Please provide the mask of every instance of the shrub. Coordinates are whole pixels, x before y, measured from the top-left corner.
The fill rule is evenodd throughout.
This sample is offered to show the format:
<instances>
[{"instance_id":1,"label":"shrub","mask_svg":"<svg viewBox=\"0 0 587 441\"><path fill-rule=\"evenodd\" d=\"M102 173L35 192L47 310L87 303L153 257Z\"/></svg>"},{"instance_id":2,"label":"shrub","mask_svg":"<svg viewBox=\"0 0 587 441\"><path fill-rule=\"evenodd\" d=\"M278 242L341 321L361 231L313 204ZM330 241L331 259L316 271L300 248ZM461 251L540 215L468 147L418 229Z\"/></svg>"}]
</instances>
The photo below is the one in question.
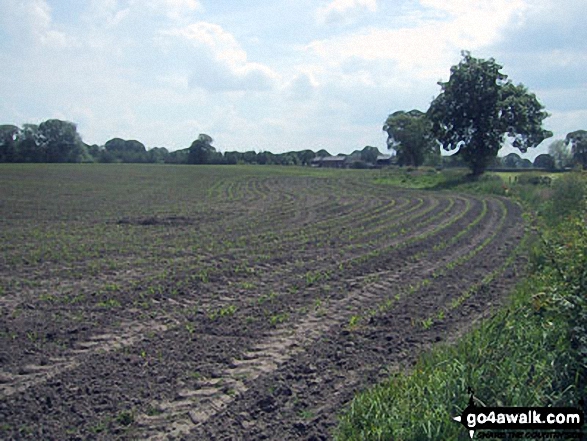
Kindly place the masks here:
<instances>
[{"instance_id":1,"label":"shrub","mask_svg":"<svg viewBox=\"0 0 587 441\"><path fill-rule=\"evenodd\" d=\"M553 180L548 176L537 174L522 174L517 176L516 180L518 184L522 184L539 185L550 186Z\"/></svg>"},{"instance_id":2,"label":"shrub","mask_svg":"<svg viewBox=\"0 0 587 441\"><path fill-rule=\"evenodd\" d=\"M543 212L545 219L550 225L555 225L571 215L582 212L585 208L586 187L584 178L578 173L569 173L557 179L556 179L552 186L553 193L549 202L547 203Z\"/></svg>"}]
</instances>

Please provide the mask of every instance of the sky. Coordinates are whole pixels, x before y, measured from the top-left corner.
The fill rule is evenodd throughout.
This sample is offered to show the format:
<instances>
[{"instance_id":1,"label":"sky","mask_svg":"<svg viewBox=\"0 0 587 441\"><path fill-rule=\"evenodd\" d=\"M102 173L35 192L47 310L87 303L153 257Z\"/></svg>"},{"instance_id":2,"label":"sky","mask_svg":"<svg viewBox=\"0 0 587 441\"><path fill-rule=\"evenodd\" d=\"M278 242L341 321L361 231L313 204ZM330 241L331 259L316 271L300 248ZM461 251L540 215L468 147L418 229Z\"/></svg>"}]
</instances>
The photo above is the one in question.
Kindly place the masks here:
<instances>
[{"instance_id":1,"label":"sky","mask_svg":"<svg viewBox=\"0 0 587 441\"><path fill-rule=\"evenodd\" d=\"M349 153L370 144L385 152L387 134L381 129L388 115L398 110L426 109L441 91L437 81L448 81L451 66L459 63L463 49L477 58L494 58L513 82L528 86L551 115L543 125L555 135L522 157L532 158L547 151L548 144L572 131L587 128L587 2L583 0L133 0L0 0L0 124L38 123L52 118L73 121L85 143L102 145L114 137L139 140L149 148L165 146L170 150L186 148L203 132L211 136L218 151L245 150L280 152L308 149L325 149L332 153ZM505 147L500 156L516 150Z\"/></svg>"}]
</instances>

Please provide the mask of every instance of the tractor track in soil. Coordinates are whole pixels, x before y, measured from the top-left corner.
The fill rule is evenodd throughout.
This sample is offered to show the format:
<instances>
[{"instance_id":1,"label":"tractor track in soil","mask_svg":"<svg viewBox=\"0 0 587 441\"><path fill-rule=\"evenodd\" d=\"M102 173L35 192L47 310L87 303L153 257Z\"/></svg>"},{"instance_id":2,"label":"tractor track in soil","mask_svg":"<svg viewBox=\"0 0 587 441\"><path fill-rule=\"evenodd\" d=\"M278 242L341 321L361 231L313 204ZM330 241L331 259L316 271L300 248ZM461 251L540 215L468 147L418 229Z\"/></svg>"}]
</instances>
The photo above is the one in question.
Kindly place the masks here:
<instances>
[{"instance_id":1,"label":"tractor track in soil","mask_svg":"<svg viewBox=\"0 0 587 441\"><path fill-rule=\"evenodd\" d=\"M119 292L122 308L111 312L83 304L71 309L83 314L81 322L58 329L41 318L62 307L36 301L34 295L19 303L21 314L10 322L34 328L37 335L69 336L63 347L24 344L18 349L19 337L4 343L0 353L0 416L11 424L0 435L9 438L83 439L328 439L336 422L336 412L360 389L382 378L382 370L408 365L420 351L438 341L451 340L499 303L517 278L510 268L499 269L521 240L519 206L498 198L384 189L368 184L348 188L344 197L310 196L307 186L318 187L317 195L337 187L336 180L295 179L262 180L253 184L239 181L228 189L243 199L235 209L246 213L252 203L255 214L242 226L243 217L228 218L224 232L215 225L205 225L202 230L235 243L240 239L240 248L220 249L187 267L200 265L211 270L209 280L194 282L178 294L169 294L175 278L162 284L162 294L152 299L150 314L131 303L144 288L136 284ZM454 311L447 306L469 287L477 284L492 270L501 274L481 286ZM417 324L441 310L447 310L443 320L426 329ZM353 317L362 318L359 326L350 330L348 324ZM221 255L229 268L213 265ZM173 276L182 281L188 272L177 271ZM284 234L276 234L283 223L288 227ZM120 415L133 415L129 425ZM243 272L234 270L239 265L248 269ZM287 203L280 204L282 192ZM9 349L18 355L6 356Z\"/></svg>"}]
</instances>

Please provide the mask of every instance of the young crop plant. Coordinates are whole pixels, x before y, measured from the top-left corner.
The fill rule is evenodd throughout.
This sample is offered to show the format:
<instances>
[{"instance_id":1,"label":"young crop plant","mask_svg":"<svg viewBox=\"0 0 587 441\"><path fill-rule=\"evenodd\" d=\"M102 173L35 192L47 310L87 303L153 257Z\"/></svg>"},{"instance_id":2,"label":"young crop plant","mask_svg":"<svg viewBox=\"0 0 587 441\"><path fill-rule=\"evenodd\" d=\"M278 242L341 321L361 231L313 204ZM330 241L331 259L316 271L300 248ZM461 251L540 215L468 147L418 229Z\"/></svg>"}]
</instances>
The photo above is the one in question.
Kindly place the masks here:
<instances>
[{"instance_id":1,"label":"young crop plant","mask_svg":"<svg viewBox=\"0 0 587 441\"><path fill-rule=\"evenodd\" d=\"M237 309L238 308L234 305L227 305L219 310L219 314L221 317L230 316L234 315L236 313Z\"/></svg>"},{"instance_id":2,"label":"young crop plant","mask_svg":"<svg viewBox=\"0 0 587 441\"><path fill-rule=\"evenodd\" d=\"M191 336L189 337L193 336L193 335L195 331L195 327L191 322L190 324L189 322L185 324L185 328L188 333Z\"/></svg>"},{"instance_id":3,"label":"young crop plant","mask_svg":"<svg viewBox=\"0 0 587 441\"><path fill-rule=\"evenodd\" d=\"M272 303L277 297L277 293L275 291L271 291L270 293L262 295L255 301L260 305L264 303L268 302Z\"/></svg>"},{"instance_id":4,"label":"young crop plant","mask_svg":"<svg viewBox=\"0 0 587 441\"><path fill-rule=\"evenodd\" d=\"M421 325L424 330L427 330L431 328L434 323L434 320L430 317L425 319L424 318L421 322Z\"/></svg>"},{"instance_id":5,"label":"young crop plant","mask_svg":"<svg viewBox=\"0 0 587 441\"><path fill-rule=\"evenodd\" d=\"M310 420L314 418L314 414L311 410L305 409L303 410L301 410L299 414L300 418L304 420Z\"/></svg>"},{"instance_id":6,"label":"young crop plant","mask_svg":"<svg viewBox=\"0 0 587 441\"><path fill-rule=\"evenodd\" d=\"M117 308L122 306L120 302L120 301L111 298L97 303L96 306L101 307L108 308L112 309Z\"/></svg>"},{"instance_id":7,"label":"young crop plant","mask_svg":"<svg viewBox=\"0 0 587 441\"><path fill-rule=\"evenodd\" d=\"M39 300L44 302L53 303L57 302L57 297L51 294L42 294L39 296Z\"/></svg>"},{"instance_id":8,"label":"young crop plant","mask_svg":"<svg viewBox=\"0 0 587 441\"><path fill-rule=\"evenodd\" d=\"M350 317L347 328L351 332L355 330L359 327L361 320L362 322L362 317L357 315L354 315Z\"/></svg>"},{"instance_id":9,"label":"young crop plant","mask_svg":"<svg viewBox=\"0 0 587 441\"><path fill-rule=\"evenodd\" d=\"M129 426L135 421L135 417L133 412L131 411L120 411L116 418L116 421L123 426Z\"/></svg>"},{"instance_id":10,"label":"young crop plant","mask_svg":"<svg viewBox=\"0 0 587 441\"><path fill-rule=\"evenodd\" d=\"M224 317L231 316L235 314L238 308L234 305L228 305L217 309L209 311L207 315L209 319L213 321L220 317Z\"/></svg>"},{"instance_id":11,"label":"young crop plant","mask_svg":"<svg viewBox=\"0 0 587 441\"><path fill-rule=\"evenodd\" d=\"M245 281L243 282L241 282L240 285L243 289L250 290L254 289L255 288L255 284L251 282Z\"/></svg>"},{"instance_id":12,"label":"young crop plant","mask_svg":"<svg viewBox=\"0 0 587 441\"><path fill-rule=\"evenodd\" d=\"M283 312L281 313L275 314L270 316L269 321L270 325L274 327L288 320L289 316L287 313Z\"/></svg>"},{"instance_id":13,"label":"young crop plant","mask_svg":"<svg viewBox=\"0 0 587 441\"><path fill-rule=\"evenodd\" d=\"M209 274L207 269L202 269L196 274L196 278L200 280L203 283L208 283L209 281Z\"/></svg>"}]
</instances>

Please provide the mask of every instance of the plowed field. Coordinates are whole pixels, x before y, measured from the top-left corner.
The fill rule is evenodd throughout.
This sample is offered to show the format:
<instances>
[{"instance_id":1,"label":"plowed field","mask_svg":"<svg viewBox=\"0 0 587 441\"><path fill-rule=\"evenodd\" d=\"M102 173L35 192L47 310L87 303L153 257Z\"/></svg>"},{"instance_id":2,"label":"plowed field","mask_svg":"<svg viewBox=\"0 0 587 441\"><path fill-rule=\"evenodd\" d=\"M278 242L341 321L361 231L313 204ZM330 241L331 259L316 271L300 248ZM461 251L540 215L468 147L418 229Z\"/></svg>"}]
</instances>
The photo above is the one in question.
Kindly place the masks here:
<instances>
[{"instance_id":1,"label":"plowed field","mask_svg":"<svg viewBox=\"0 0 587 441\"><path fill-rule=\"evenodd\" d=\"M508 200L492 197L404 190L373 184L373 172L335 172L267 167L77 166L2 166L0 176L0 439L330 439L340 409L359 390L410 364L418 353L436 343L454 339L500 303L515 281L516 249L522 237L521 209Z\"/></svg>"}]
</instances>

